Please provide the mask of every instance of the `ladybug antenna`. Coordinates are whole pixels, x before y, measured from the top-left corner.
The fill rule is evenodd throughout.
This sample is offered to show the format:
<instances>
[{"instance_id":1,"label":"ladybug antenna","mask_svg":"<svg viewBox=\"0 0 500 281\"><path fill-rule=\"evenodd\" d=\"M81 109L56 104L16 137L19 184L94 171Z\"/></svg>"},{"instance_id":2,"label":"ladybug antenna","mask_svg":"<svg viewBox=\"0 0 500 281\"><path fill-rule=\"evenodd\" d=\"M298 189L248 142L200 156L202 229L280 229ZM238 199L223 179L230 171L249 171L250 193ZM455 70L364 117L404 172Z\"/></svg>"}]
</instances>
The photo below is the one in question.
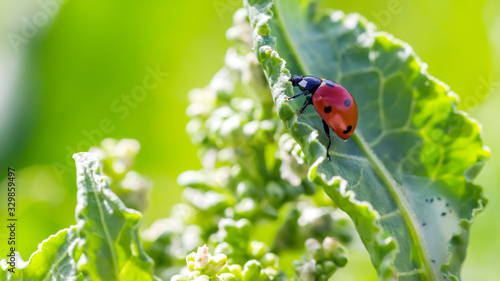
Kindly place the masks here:
<instances>
[{"instance_id":1,"label":"ladybug antenna","mask_svg":"<svg viewBox=\"0 0 500 281\"><path fill-rule=\"evenodd\" d=\"M303 78L302 76L294 75L289 79L290 83L291 81L293 86L297 86L299 82L300 82L304 79Z\"/></svg>"}]
</instances>

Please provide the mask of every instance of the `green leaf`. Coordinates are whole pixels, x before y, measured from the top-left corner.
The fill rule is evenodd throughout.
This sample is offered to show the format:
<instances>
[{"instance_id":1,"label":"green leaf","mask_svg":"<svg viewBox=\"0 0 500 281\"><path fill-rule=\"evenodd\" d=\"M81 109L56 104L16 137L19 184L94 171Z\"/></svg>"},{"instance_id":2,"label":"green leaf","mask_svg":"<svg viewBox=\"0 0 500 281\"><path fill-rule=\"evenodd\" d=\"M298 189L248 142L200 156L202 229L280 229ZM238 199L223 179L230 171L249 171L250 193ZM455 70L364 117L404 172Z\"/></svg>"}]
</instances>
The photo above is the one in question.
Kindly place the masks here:
<instances>
[{"instance_id":1,"label":"green leaf","mask_svg":"<svg viewBox=\"0 0 500 281\"><path fill-rule=\"evenodd\" d=\"M383 32L376 32L373 25L357 14L345 15L341 12L320 15L315 8L315 2L292 0L248 0L245 4L253 30L254 49L267 77L279 115L295 140L301 145L310 165L308 177L313 182L324 187L326 192L353 220L381 280L432 280L459 279L460 267L465 257L469 227L475 213L481 210L486 202L479 187L471 183L480 170L489 153L483 146L478 125L463 113L456 110L457 96L445 85L428 74L425 66L414 53L410 46ZM359 109L359 119L355 134L345 142L334 136L330 153L332 161L325 160L327 138L322 129L321 119L311 106L301 117L294 114L304 99L288 102L283 99L294 94L289 78L291 73L327 78L341 84L354 95Z\"/></svg>"},{"instance_id":2,"label":"green leaf","mask_svg":"<svg viewBox=\"0 0 500 281\"><path fill-rule=\"evenodd\" d=\"M69 228L61 230L40 243L37 251L33 253L28 262L24 264L18 260L16 261L17 267L14 274L7 273L7 280L82 280L82 275L76 272L75 264L69 253L78 241L76 234L76 225ZM3 267L5 260L2 260L2 267Z\"/></svg>"},{"instance_id":3,"label":"green leaf","mask_svg":"<svg viewBox=\"0 0 500 281\"><path fill-rule=\"evenodd\" d=\"M110 189L105 179L100 173L99 162L96 154L90 153L78 153L73 156L76 161L77 171L77 184L78 188L76 213L77 221L77 234L81 239L72 254L77 265L77 269L83 273L88 280L153 280L153 261L144 251L140 242L138 231L142 214L132 209L128 209Z\"/></svg>"}]
</instances>

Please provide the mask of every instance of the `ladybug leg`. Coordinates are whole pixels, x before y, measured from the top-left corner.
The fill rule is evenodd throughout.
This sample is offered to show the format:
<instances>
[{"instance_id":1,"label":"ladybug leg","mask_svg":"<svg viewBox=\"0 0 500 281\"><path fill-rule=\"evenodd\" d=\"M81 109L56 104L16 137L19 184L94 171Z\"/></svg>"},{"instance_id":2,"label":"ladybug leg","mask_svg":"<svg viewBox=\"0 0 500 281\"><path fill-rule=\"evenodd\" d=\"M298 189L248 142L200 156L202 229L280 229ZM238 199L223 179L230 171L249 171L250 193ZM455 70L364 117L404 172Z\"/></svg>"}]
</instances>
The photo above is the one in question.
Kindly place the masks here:
<instances>
[{"instance_id":1,"label":"ladybug leg","mask_svg":"<svg viewBox=\"0 0 500 281\"><path fill-rule=\"evenodd\" d=\"M312 98L310 95L306 100L302 107L301 108L297 113L299 115L301 115L309 105L313 104L312 102Z\"/></svg>"},{"instance_id":2,"label":"ladybug leg","mask_svg":"<svg viewBox=\"0 0 500 281\"><path fill-rule=\"evenodd\" d=\"M327 123L323 120L322 120L324 128L325 133L328 138L328 143L326 155L327 157L331 162L331 158L329 154L329 151L331 144L330 129Z\"/></svg>"},{"instance_id":3,"label":"ladybug leg","mask_svg":"<svg viewBox=\"0 0 500 281\"><path fill-rule=\"evenodd\" d=\"M295 95L291 97L287 97L284 99L288 100L291 100L303 95L307 95L309 94L309 90L306 90L301 93L296 95Z\"/></svg>"}]
</instances>

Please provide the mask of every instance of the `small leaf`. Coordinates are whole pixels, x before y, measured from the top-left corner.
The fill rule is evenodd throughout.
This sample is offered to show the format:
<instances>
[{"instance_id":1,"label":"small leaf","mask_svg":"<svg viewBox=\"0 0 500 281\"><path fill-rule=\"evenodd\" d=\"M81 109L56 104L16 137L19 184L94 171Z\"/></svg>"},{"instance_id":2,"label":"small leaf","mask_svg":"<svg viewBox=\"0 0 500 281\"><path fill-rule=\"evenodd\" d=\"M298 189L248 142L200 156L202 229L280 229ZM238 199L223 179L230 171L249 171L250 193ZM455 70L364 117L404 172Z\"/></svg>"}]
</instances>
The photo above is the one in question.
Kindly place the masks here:
<instances>
[{"instance_id":1,"label":"small leaf","mask_svg":"<svg viewBox=\"0 0 500 281\"><path fill-rule=\"evenodd\" d=\"M19 265L19 260L16 261L17 267L14 274L7 273L7 280L82 280L83 276L77 273L74 262L70 254L71 249L75 246L78 241L76 234L76 226L71 226L70 228L64 229L51 236L39 244L37 251L33 253L22 269ZM1 262L4 263L5 259Z\"/></svg>"},{"instance_id":2,"label":"small leaf","mask_svg":"<svg viewBox=\"0 0 500 281\"><path fill-rule=\"evenodd\" d=\"M308 178L324 188L326 192L353 220L381 280L443 280L447 277L459 279L460 267L465 257L467 234L474 213L482 209L486 201L482 196L482 189L471 183L490 154L483 146L478 125L463 113L456 110L457 97L448 87L427 73L424 65L414 53L410 46L385 33L375 31L375 27L357 14L347 15L337 11L326 15L317 14L315 2L294 0L248 0L245 4L253 29L254 49L267 77L279 115L293 137L301 146L310 166ZM312 106L300 116L294 114L304 100L288 102L284 99L294 94L289 78L290 74L311 75L329 79L341 84L354 95L359 109L359 120L355 134L346 142L333 137L330 152L333 161L325 160L326 137L323 132L321 119Z\"/></svg>"},{"instance_id":3,"label":"small leaf","mask_svg":"<svg viewBox=\"0 0 500 281\"><path fill-rule=\"evenodd\" d=\"M81 239L72 254L77 265L77 269L83 273L88 280L154 280L153 273L153 261L144 251L140 242L138 230L140 224L141 214L133 209L128 209L110 189L104 177L100 173L99 162L95 153L78 153L73 156L76 161L77 171L77 184L78 188L76 213L77 221L77 234Z\"/></svg>"}]
</instances>

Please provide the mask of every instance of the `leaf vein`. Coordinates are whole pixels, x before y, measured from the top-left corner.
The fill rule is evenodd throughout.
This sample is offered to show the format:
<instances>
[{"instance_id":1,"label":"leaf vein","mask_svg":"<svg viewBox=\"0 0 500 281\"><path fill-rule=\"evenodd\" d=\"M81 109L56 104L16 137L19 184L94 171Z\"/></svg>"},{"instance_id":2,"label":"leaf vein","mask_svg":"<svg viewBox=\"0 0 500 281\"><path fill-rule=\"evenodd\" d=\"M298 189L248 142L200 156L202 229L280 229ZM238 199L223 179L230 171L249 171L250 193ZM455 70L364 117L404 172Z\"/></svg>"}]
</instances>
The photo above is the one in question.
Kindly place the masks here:
<instances>
[{"instance_id":1,"label":"leaf vein","mask_svg":"<svg viewBox=\"0 0 500 281\"><path fill-rule=\"evenodd\" d=\"M414 241L419 244L424 245L423 236L420 230L417 226L418 224L415 217L409 212L410 206L406 199L402 189L392 176L386 169L382 162L378 158L375 153L370 150L359 131L352 136L363 152L372 163L376 172L382 181L385 183L389 190L404 219ZM416 247L417 251L417 255L419 255L422 260L422 264L427 272L434 272L428 253L422 249L426 247ZM431 281L436 279L431 277Z\"/></svg>"},{"instance_id":2,"label":"leaf vein","mask_svg":"<svg viewBox=\"0 0 500 281\"><path fill-rule=\"evenodd\" d=\"M92 182L91 180L92 186L92 192L96 201L96 205L98 206L99 215L102 223L103 230L105 235L106 241L110 250L112 260L114 269L114 273L117 279L119 279L119 275L118 264L116 254L113 243L113 241L111 238L107 224L105 223L105 219L101 200L99 200L98 195L97 197L98 191L96 185L98 182L95 178L92 170L91 168L89 173L92 178Z\"/></svg>"}]
</instances>

